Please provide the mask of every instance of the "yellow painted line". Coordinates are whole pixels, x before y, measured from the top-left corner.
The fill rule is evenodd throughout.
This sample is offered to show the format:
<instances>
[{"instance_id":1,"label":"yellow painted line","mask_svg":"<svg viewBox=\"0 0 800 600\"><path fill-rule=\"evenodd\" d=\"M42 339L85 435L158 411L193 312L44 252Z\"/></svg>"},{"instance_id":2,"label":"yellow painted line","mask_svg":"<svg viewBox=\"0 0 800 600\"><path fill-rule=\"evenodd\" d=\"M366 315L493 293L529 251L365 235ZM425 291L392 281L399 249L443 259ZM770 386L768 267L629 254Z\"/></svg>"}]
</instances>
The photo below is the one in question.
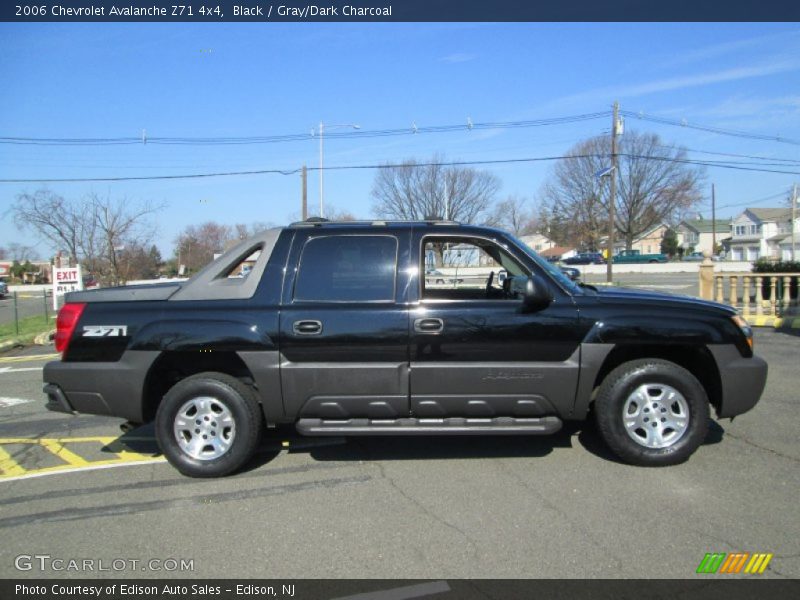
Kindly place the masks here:
<instances>
[{"instance_id":1,"label":"yellow painted line","mask_svg":"<svg viewBox=\"0 0 800 600\"><path fill-rule=\"evenodd\" d=\"M144 454L132 451L126 446L126 442L156 442L152 437L129 437L122 441L119 437L104 436L53 438L0 438L0 482L36 477L54 474L134 465L160 463L166 460L163 456L156 454ZM19 444L36 445L65 461L65 464L28 470L17 463L1 446L10 444ZM86 460L76 452L66 448L65 445L85 444L86 443L100 443L110 452L116 455L116 458L93 461Z\"/></svg>"},{"instance_id":2,"label":"yellow painted line","mask_svg":"<svg viewBox=\"0 0 800 600\"><path fill-rule=\"evenodd\" d=\"M48 440L40 440L38 444L65 462L72 466L85 466L90 463L83 458L71 451L65 448L61 443Z\"/></svg>"},{"instance_id":3,"label":"yellow painted line","mask_svg":"<svg viewBox=\"0 0 800 600\"><path fill-rule=\"evenodd\" d=\"M60 354L56 353L49 354L29 355L24 356L2 357L0 359L0 363L10 363L29 362L43 360L49 360L54 359L60 357Z\"/></svg>"},{"instance_id":4,"label":"yellow painted line","mask_svg":"<svg viewBox=\"0 0 800 600\"><path fill-rule=\"evenodd\" d=\"M0 446L0 478L20 476L26 473L26 469L22 467L15 461L11 457L9 453Z\"/></svg>"},{"instance_id":5,"label":"yellow painted line","mask_svg":"<svg viewBox=\"0 0 800 600\"><path fill-rule=\"evenodd\" d=\"M93 436L89 437L50 438L0 438L0 445L5 444L37 444L42 441L60 443L58 444L71 443L98 442L106 445L116 441L120 441L124 442L129 441L151 441L155 442L155 438L147 437L127 437L122 441L119 437L109 436Z\"/></svg>"}]
</instances>

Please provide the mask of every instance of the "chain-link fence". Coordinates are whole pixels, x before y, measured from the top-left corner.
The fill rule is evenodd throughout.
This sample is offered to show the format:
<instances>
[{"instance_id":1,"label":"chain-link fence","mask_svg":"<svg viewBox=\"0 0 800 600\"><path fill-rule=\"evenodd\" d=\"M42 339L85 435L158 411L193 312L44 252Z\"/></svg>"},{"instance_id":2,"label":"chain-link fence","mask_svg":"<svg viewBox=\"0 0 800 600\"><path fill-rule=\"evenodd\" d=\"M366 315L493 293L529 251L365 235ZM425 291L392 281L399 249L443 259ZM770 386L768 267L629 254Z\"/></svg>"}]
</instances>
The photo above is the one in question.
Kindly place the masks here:
<instances>
[{"instance_id":1,"label":"chain-link fence","mask_svg":"<svg viewBox=\"0 0 800 600\"><path fill-rule=\"evenodd\" d=\"M37 285L26 286L10 286L4 297L0 299L0 342L15 340L25 341L33 338L37 335L55 328L55 319L56 315L53 309L52 290L51 286Z\"/></svg>"}]
</instances>

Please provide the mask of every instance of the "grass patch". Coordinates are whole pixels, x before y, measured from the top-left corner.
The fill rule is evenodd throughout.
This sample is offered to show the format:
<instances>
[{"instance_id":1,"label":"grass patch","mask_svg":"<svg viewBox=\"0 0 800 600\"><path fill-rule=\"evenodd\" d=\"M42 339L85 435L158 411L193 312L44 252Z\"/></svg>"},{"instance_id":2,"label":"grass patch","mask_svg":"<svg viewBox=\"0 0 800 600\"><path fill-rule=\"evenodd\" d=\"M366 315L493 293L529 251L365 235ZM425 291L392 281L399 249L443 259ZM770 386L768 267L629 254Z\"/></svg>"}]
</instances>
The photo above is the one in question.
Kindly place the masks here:
<instances>
[{"instance_id":1,"label":"grass patch","mask_svg":"<svg viewBox=\"0 0 800 600\"><path fill-rule=\"evenodd\" d=\"M14 321L0 324L0 343L8 341L16 341L20 343L30 343L38 334L55 328L55 317L53 314L47 321L44 315L38 315L25 318L19 320L19 332L17 335Z\"/></svg>"}]
</instances>

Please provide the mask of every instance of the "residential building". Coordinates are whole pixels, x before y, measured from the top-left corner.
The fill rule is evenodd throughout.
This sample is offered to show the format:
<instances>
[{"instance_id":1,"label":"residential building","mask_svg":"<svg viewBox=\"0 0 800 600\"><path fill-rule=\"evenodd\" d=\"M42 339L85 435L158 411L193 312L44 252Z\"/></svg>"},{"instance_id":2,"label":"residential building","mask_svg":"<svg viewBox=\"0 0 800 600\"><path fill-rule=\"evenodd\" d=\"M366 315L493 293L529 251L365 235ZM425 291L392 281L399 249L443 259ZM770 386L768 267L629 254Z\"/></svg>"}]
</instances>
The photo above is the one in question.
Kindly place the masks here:
<instances>
[{"instance_id":1,"label":"residential building","mask_svg":"<svg viewBox=\"0 0 800 600\"><path fill-rule=\"evenodd\" d=\"M661 252L661 243L665 234L669 228L666 224L657 224L633 239L632 243L631 250L637 250L642 254L653 254ZM615 255L626 249L626 242L617 234L614 245L614 251ZM601 240L601 247L605 248L607 237Z\"/></svg>"},{"instance_id":2,"label":"residential building","mask_svg":"<svg viewBox=\"0 0 800 600\"><path fill-rule=\"evenodd\" d=\"M574 247L557 246L552 246L554 247L538 252L540 256L550 261L558 261L577 255L577 251Z\"/></svg>"},{"instance_id":3,"label":"residential building","mask_svg":"<svg viewBox=\"0 0 800 600\"><path fill-rule=\"evenodd\" d=\"M748 208L731 221L730 260L753 261L763 257L772 258L779 260L791 260L791 234L792 230L791 208ZM796 240L796 250L800 255L800 216L794 220L794 228Z\"/></svg>"},{"instance_id":4,"label":"residential building","mask_svg":"<svg viewBox=\"0 0 800 600\"><path fill-rule=\"evenodd\" d=\"M545 250L555 247L557 244L546 236L538 233L536 234L525 235L518 238L534 250L540 253Z\"/></svg>"},{"instance_id":5,"label":"residential building","mask_svg":"<svg viewBox=\"0 0 800 600\"><path fill-rule=\"evenodd\" d=\"M716 244L721 244L722 240L730 235L730 219L716 220L699 218L681 221L676 229L679 247L684 248L684 253L695 252L707 252L714 255L713 239L716 234Z\"/></svg>"}]
</instances>

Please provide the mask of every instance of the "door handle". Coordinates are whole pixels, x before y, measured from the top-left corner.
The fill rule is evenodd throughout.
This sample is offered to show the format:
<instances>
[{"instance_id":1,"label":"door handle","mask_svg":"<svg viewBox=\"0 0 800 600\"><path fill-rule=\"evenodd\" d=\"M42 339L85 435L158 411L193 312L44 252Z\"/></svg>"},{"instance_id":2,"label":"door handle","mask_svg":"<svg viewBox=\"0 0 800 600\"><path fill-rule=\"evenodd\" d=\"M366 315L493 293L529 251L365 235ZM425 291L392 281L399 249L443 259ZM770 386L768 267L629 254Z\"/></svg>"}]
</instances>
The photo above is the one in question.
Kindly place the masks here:
<instances>
[{"instance_id":1,"label":"door handle","mask_svg":"<svg viewBox=\"0 0 800 600\"><path fill-rule=\"evenodd\" d=\"M414 329L417 333L430 334L438 334L442 332L444 328L443 320L439 318L421 318L414 321Z\"/></svg>"},{"instance_id":2,"label":"door handle","mask_svg":"<svg viewBox=\"0 0 800 600\"><path fill-rule=\"evenodd\" d=\"M301 320L293 323L293 332L298 335L317 335L321 333L323 329L321 321L315 320Z\"/></svg>"}]
</instances>

